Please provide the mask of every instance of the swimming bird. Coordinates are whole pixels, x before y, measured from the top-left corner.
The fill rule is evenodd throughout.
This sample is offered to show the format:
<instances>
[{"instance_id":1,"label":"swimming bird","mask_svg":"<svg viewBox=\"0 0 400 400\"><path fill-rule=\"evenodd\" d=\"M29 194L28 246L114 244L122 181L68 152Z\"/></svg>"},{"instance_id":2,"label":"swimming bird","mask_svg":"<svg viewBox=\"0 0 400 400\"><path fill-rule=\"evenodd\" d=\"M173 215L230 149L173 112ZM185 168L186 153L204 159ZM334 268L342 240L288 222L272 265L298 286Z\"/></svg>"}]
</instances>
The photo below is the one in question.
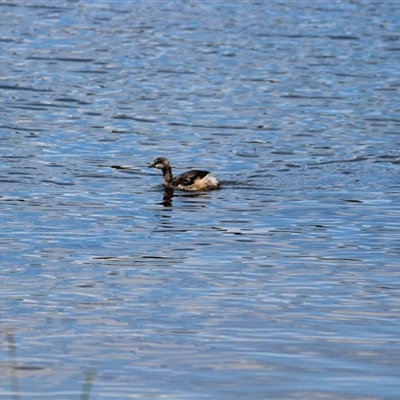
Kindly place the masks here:
<instances>
[{"instance_id":1,"label":"swimming bird","mask_svg":"<svg viewBox=\"0 0 400 400\"><path fill-rule=\"evenodd\" d=\"M173 178L171 167L169 162L165 157L155 158L155 161L147 167L161 169L163 173L163 187L171 189L176 189L190 191L201 191L217 189L219 186L219 181L207 171L197 170L191 170L184 173Z\"/></svg>"}]
</instances>

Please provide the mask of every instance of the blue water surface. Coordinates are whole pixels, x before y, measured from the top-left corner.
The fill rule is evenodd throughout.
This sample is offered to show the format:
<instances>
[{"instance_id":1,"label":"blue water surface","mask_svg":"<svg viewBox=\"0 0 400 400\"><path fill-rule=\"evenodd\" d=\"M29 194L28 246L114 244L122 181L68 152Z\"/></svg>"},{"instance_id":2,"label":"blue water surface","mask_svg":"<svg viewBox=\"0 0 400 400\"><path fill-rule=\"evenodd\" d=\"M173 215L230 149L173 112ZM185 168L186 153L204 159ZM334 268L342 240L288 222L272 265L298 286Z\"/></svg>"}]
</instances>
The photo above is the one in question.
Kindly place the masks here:
<instances>
[{"instance_id":1,"label":"blue water surface","mask_svg":"<svg viewBox=\"0 0 400 400\"><path fill-rule=\"evenodd\" d=\"M220 2L214 1L4 1L0 2L1 119L0 124L0 264L2 280L0 294L0 399L364 399L398 399L400 388L400 116L400 2L305 1ZM147 167L158 156L169 157L175 174L190 169L209 169L221 182L221 189L204 193L163 193L161 172Z\"/></svg>"}]
</instances>

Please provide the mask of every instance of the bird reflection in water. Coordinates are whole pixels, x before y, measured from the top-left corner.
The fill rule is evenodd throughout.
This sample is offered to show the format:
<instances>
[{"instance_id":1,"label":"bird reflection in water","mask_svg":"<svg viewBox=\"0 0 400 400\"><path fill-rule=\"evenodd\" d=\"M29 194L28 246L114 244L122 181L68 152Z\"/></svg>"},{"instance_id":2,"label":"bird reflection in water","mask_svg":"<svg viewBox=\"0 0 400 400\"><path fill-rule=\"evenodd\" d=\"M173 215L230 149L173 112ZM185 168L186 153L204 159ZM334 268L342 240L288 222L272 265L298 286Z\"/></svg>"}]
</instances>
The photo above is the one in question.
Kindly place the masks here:
<instances>
[{"instance_id":1,"label":"bird reflection in water","mask_svg":"<svg viewBox=\"0 0 400 400\"><path fill-rule=\"evenodd\" d=\"M173 197L180 197L189 198L202 197L208 193L203 192L191 193L186 193L188 192L183 193L180 191L177 192L180 194L175 194L175 193L174 189L164 187L164 192L162 200L159 204L164 206L165 207L172 207L173 200L172 202Z\"/></svg>"},{"instance_id":2,"label":"bird reflection in water","mask_svg":"<svg viewBox=\"0 0 400 400\"><path fill-rule=\"evenodd\" d=\"M174 194L174 190L170 188L164 188L163 202L159 203L165 207L169 207L172 206L172 198Z\"/></svg>"}]
</instances>

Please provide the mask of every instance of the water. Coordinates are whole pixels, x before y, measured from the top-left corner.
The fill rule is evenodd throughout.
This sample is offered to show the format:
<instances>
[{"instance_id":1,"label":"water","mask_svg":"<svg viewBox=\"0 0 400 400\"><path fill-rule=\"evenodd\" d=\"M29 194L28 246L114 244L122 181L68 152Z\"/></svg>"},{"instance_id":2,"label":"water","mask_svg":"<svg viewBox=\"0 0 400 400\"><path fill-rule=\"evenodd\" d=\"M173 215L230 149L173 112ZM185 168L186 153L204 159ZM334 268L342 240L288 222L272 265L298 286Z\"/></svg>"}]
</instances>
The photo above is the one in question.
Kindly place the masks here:
<instances>
[{"instance_id":1,"label":"water","mask_svg":"<svg viewBox=\"0 0 400 400\"><path fill-rule=\"evenodd\" d=\"M399 3L309 2L115 2L109 1L17 2L0 2L1 119L0 130L1 170L1 325L0 398L115 399L142 398L171 399L397 399L399 391L400 229L399 50ZM191 168L208 169L223 182L220 190L207 193L175 192L172 198L164 197L160 172L146 167L157 156L169 157L177 174Z\"/></svg>"}]
</instances>

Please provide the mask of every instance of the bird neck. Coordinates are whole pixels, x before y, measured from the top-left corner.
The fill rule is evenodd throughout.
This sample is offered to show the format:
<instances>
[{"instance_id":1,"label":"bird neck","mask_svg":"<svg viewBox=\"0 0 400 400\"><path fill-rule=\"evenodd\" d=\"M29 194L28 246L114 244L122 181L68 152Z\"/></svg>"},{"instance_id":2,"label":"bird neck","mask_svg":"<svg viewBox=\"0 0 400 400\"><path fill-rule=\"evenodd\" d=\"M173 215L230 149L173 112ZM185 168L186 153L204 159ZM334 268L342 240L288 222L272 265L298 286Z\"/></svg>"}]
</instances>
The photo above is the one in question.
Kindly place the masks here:
<instances>
[{"instance_id":1,"label":"bird neck","mask_svg":"<svg viewBox=\"0 0 400 400\"><path fill-rule=\"evenodd\" d=\"M164 181L165 184L169 184L172 183L173 179L171 168L170 166L166 167L165 167L162 169Z\"/></svg>"}]
</instances>

